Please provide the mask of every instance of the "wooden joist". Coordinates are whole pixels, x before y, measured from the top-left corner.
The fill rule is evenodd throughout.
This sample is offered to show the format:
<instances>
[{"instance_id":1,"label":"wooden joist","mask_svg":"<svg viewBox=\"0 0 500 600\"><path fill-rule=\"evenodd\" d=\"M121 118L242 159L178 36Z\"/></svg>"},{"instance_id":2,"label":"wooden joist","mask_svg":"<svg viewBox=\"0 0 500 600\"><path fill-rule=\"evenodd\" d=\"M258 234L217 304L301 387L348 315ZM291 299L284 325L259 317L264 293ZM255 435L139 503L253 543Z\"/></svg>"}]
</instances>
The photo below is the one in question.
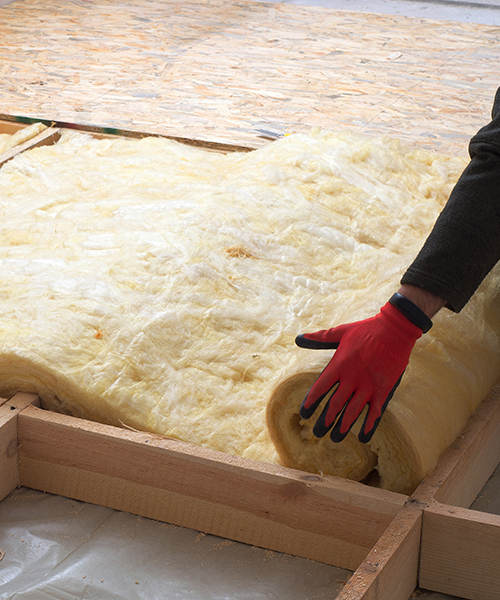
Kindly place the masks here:
<instances>
[{"instance_id":1,"label":"wooden joist","mask_svg":"<svg viewBox=\"0 0 500 600\"><path fill-rule=\"evenodd\" d=\"M141 135L146 132L223 150L252 148L268 143L262 129L283 133L309 130L311 126L386 134L439 150L465 154L468 140L487 121L498 79L498 28L469 24L457 24L263 3L231 3L224 0L161 3L162 19L157 19L159 3L143 0L115 11L110 2L96 4L92 11L69 0L59 0L49 5L29 0L2 8L4 45L0 51L1 111L9 121L2 131L13 134L21 125L15 121L21 114L24 123L41 120L73 125L102 134ZM325 478L232 457L155 436L95 424L34 408L35 395L20 394L0 404L0 500L20 484L160 519L356 570L337 600L406 600L417 583L422 587L475 600L500 598L498 551L500 544L499 518L467 509L500 460L500 398L496 390L472 417L465 431L411 498L333 478ZM52 36L45 37L42 49L25 38L24 31L37 29L41 16L50 20ZM0 157L0 165L33 144L32 140ZM42 133L39 143L52 143L58 134L55 128ZM72 40L67 44L67 21L71 18Z\"/></svg>"},{"instance_id":2,"label":"wooden joist","mask_svg":"<svg viewBox=\"0 0 500 600\"><path fill-rule=\"evenodd\" d=\"M32 138L0 154L0 168L11 159L29 149L40 146L53 144L60 138L60 132L59 128L49 127ZM13 127L9 127L9 123L5 121L0 121L0 133L13 133L22 127L15 128L15 124L12 124Z\"/></svg>"},{"instance_id":3,"label":"wooden joist","mask_svg":"<svg viewBox=\"0 0 500 600\"><path fill-rule=\"evenodd\" d=\"M423 520L420 574L420 585L425 588L474 600L497 600L500 596L500 516L492 515L448 505L437 504L429 507L424 511Z\"/></svg>"},{"instance_id":4,"label":"wooden joist","mask_svg":"<svg viewBox=\"0 0 500 600\"><path fill-rule=\"evenodd\" d=\"M498 576L500 569L500 517L475 511L461 509L456 506L470 506L500 461L500 387L495 387L469 420L461 435L442 455L436 468L419 486L338 597L338 600L374 600L380 598L391 600L406 600L411 583L418 574L419 587L474 600L500 598L500 583ZM497 549L486 554L480 542L482 530L487 534L487 545ZM462 563L467 562L467 555L470 559L469 569L464 570ZM479 590L488 590L488 595L483 595ZM467 536L471 538L469 545L464 541ZM459 545L460 535L465 537ZM485 568L475 568L482 564Z\"/></svg>"},{"instance_id":5,"label":"wooden joist","mask_svg":"<svg viewBox=\"0 0 500 600\"><path fill-rule=\"evenodd\" d=\"M350 579L336 600L407 600L417 585L422 515L422 511L420 507L413 505L405 505L395 518L366 558Z\"/></svg>"},{"instance_id":6,"label":"wooden joist","mask_svg":"<svg viewBox=\"0 0 500 600\"><path fill-rule=\"evenodd\" d=\"M443 456L434 472L423 481L411 498L337 478L319 476L228 455L161 436L122 429L37 409L37 396L21 393L0 405L0 498L20 485L118 509L256 545L356 570L336 600L406 600L416 586L475 600L500 598L500 517L437 501L436 497L465 500L464 490L473 487L475 495L499 462L498 429L500 422L500 393L497 387L471 418L461 437ZM478 461L486 467L478 469Z\"/></svg>"},{"instance_id":7,"label":"wooden joist","mask_svg":"<svg viewBox=\"0 0 500 600\"><path fill-rule=\"evenodd\" d=\"M341 479L314 475L229 455L160 436L121 429L29 407L19 416L18 429L20 448L20 478L22 485L126 511L255 545L352 569L358 566L404 504L406 497Z\"/></svg>"},{"instance_id":8,"label":"wooden joist","mask_svg":"<svg viewBox=\"0 0 500 600\"><path fill-rule=\"evenodd\" d=\"M20 412L33 403L37 403L38 399L36 395L19 393L12 400L0 399L0 500L4 499L13 489L20 485L19 466L19 449L17 420Z\"/></svg>"}]
</instances>

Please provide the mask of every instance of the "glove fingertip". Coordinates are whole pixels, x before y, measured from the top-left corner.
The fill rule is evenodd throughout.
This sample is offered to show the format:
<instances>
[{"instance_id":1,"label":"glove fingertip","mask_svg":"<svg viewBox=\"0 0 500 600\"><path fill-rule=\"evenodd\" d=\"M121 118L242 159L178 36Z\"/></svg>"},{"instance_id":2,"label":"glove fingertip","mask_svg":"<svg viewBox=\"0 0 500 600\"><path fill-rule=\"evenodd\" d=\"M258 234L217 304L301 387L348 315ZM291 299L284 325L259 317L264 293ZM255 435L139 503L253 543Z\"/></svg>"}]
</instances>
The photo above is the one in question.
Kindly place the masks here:
<instances>
[{"instance_id":1,"label":"glove fingertip","mask_svg":"<svg viewBox=\"0 0 500 600\"><path fill-rule=\"evenodd\" d=\"M361 430L358 435L358 439L361 443L365 444L371 441L372 438L377 428L378 424L378 422L377 421L375 425L372 429L368 431Z\"/></svg>"},{"instance_id":2,"label":"glove fingertip","mask_svg":"<svg viewBox=\"0 0 500 600\"><path fill-rule=\"evenodd\" d=\"M316 407L314 404L308 408L307 409L305 405L307 398L302 402L302 403L299 410L300 417L304 419L309 419L315 411Z\"/></svg>"},{"instance_id":3,"label":"glove fingertip","mask_svg":"<svg viewBox=\"0 0 500 600\"><path fill-rule=\"evenodd\" d=\"M321 395L310 403L309 407L305 406L309 399L309 392L304 399L300 407L299 412L300 416L305 419L309 419L314 413L326 394Z\"/></svg>"},{"instance_id":4,"label":"glove fingertip","mask_svg":"<svg viewBox=\"0 0 500 600\"><path fill-rule=\"evenodd\" d=\"M305 337L305 334L300 334L296 336L295 340L295 344L300 347L308 347L304 344L308 343Z\"/></svg>"},{"instance_id":5,"label":"glove fingertip","mask_svg":"<svg viewBox=\"0 0 500 600\"><path fill-rule=\"evenodd\" d=\"M324 421L324 418L321 422L319 417L318 419L314 425L312 432L315 437L318 438L322 438L327 434L328 430Z\"/></svg>"},{"instance_id":6,"label":"glove fingertip","mask_svg":"<svg viewBox=\"0 0 500 600\"><path fill-rule=\"evenodd\" d=\"M378 426L387 407L389 402L392 398L396 390L399 385L404 374L404 370L403 372L396 382L394 386L389 393L383 405L381 407L379 416L375 420L372 426L369 430L366 430L366 426L368 422L370 414L370 409L367 413L362 427L358 435L358 438L361 443L365 443L370 442Z\"/></svg>"},{"instance_id":7,"label":"glove fingertip","mask_svg":"<svg viewBox=\"0 0 500 600\"><path fill-rule=\"evenodd\" d=\"M344 440L350 431L354 423L357 419L359 415L354 418L351 423L349 423L346 430L342 431L343 427L343 423L346 411L350 401L352 400L353 395L351 395L348 400L344 406L340 416L337 421L330 435L331 440L335 443L339 443Z\"/></svg>"},{"instance_id":8,"label":"glove fingertip","mask_svg":"<svg viewBox=\"0 0 500 600\"><path fill-rule=\"evenodd\" d=\"M299 334L295 339L295 344L301 348L312 349L337 349L338 347L339 343L335 342L329 342L317 341L305 336L309 334Z\"/></svg>"},{"instance_id":9,"label":"glove fingertip","mask_svg":"<svg viewBox=\"0 0 500 600\"><path fill-rule=\"evenodd\" d=\"M382 406L381 411L377 418L373 422L370 428L367 428L368 422L370 418L371 407L369 405L369 409L366 415L362 426L358 435L358 438L360 442L365 444L369 442L372 438L381 420L386 407L390 399L390 396L386 401L384 405Z\"/></svg>"},{"instance_id":10,"label":"glove fingertip","mask_svg":"<svg viewBox=\"0 0 500 600\"><path fill-rule=\"evenodd\" d=\"M330 435L331 440L335 443L339 443L343 441L349 432L350 428L345 432L341 434L340 427L335 426Z\"/></svg>"},{"instance_id":11,"label":"glove fingertip","mask_svg":"<svg viewBox=\"0 0 500 600\"><path fill-rule=\"evenodd\" d=\"M312 432L315 437L320 438L324 437L329 431L333 424L329 426L326 425L326 418L328 411L328 404L318 418L313 428Z\"/></svg>"}]
</instances>

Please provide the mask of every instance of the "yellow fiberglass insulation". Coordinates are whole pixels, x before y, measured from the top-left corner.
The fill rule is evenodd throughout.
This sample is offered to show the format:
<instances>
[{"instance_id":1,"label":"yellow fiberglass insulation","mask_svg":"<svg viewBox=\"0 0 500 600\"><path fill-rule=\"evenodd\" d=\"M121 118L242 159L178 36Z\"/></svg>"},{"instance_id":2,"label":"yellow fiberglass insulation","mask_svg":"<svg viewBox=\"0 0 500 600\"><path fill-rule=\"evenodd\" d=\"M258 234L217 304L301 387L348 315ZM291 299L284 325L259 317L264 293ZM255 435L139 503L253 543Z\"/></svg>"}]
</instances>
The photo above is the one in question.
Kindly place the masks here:
<instances>
[{"instance_id":1,"label":"yellow fiberglass insulation","mask_svg":"<svg viewBox=\"0 0 500 600\"><path fill-rule=\"evenodd\" d=\"M433 466L442 450L452 442L497 377L500 360L498 287L499 271L494 271L459 316L441 310L430 333L420 339L406 374L371 444L363 447L352 434L337 447L327 438L319 442L309 438L310 423L301 423L296 415L302 396L332 354L295 348L294 335L374 315L398 286L400 276L416 254L466 162L407 146L394 139L315 131L309 135L293 134L253 152L222 155L159 138L98 140L77 132L66 132L56 145L36 148L13 159L0 170L0 394L7 395L19 390L39 392L46 406L86 418L151 431L237 455L360 480L376 466L384 487L408 493Z\"/></svg>"}]
</instances>

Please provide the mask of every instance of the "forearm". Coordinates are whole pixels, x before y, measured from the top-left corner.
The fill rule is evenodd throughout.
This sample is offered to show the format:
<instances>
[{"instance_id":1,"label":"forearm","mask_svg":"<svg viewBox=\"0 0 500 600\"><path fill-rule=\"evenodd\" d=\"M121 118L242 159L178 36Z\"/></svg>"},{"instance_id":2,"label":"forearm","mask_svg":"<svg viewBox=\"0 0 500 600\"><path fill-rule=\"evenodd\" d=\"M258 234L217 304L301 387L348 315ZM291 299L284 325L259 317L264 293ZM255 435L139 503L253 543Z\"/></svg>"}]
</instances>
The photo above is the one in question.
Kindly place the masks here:
<instances>
[{"instance_id":1,"label":"forearm","mask_svg":"<svg viewBox=\"0 0 500 600\"><path fill-rule=\"evenodd\" d=\"M500 221L500 149L488 148L485 143L481 152L475 155L454 188L447 203L436 222L421 250L402 278L401 284L414 286L430 291L439 296L446 299L448 308L459 313L486 276L500 258L500 237L497 232Z\"/></svg>"},{"instance_id":2,"label":"forearm","mask_svg":"<svg viewBox=\"0 0 500 600\"><path fill-rule=\"evenodd\" d=\"M498 233L500 216L500 88L496 96L492 114L492 121L478 132L471 140L469 148L471 160L455 186L446 205L441 213L421 250L402 278L401 284L432 291L438 297L446 298L446 307L459 313L488 273L500 259L500 237ZM432 302L428 310L436 310Z\"/></svg>"},{"instance_id":3,"label":"forearm","mask_svg":"<svg viewBox=\"0 0 500 600\"><path fill-rule=\"evenodd\" d=\"M402 295L409 299L423 311L431 320L437 312L446 304L446 300L435 294L417 286L407 284L403 284L398 291Z\"/></svg>"}]
</instances>

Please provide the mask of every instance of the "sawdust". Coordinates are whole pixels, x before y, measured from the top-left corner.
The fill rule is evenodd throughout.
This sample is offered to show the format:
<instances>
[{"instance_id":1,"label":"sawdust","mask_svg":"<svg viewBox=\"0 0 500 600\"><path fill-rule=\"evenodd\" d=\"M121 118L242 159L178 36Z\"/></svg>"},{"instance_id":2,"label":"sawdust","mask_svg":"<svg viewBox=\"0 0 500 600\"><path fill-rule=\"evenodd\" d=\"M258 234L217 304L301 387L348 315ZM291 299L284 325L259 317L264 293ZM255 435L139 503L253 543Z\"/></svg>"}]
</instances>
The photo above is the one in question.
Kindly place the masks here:
<instances>
[{"instance_id":1,"label":"sawdust","mask_svg":"<svg viewBox=\"0 0 500 600\"><path fill-rule=\"evenodd\" d=\"M225 548L234 544L236 542L229 540L225 539L227 540L222 540L220 543L216 544L212 547L212 550L221 550Z\"/></svg>"}]
</instances>

